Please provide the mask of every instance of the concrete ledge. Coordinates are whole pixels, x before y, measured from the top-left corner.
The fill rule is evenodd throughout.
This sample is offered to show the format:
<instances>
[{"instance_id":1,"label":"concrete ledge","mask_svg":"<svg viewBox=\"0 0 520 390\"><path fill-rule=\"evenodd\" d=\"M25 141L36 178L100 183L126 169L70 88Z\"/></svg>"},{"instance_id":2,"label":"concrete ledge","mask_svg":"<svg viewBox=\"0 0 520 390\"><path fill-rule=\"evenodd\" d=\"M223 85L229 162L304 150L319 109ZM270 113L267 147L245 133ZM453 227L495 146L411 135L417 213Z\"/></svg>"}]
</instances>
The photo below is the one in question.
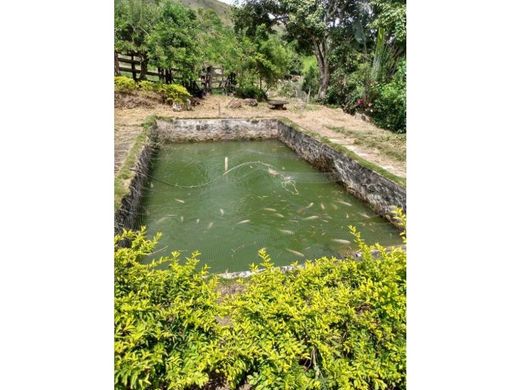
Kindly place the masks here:
<instances>
[{"instance_id":1,"label":"concrete ledge","mask_svg":"<svg viewBox=\"0 0 520 390\"><path fill-rule=\"evenodd\" d=\"M182 119L168 120L158 119L156 123L156 134L159 142L186 142L209 141L242 140L255 139L268 139L277 138L278 132L278 121L275 119L250 119L228 118L226 119Z\"/></svg>"}]
</instances>

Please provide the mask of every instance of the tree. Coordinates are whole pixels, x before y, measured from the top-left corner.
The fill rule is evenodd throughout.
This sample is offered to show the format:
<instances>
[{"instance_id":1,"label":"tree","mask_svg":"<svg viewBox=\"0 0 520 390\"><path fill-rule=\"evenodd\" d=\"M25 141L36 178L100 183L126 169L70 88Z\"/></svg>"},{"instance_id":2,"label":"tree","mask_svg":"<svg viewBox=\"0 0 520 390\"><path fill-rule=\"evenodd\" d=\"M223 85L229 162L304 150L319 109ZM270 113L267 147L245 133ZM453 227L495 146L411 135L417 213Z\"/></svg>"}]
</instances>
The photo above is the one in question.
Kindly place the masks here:
<instances>
[{"instance_id":1,"label":"tree","mask_svg":"<svg viewBox=\"0 0 520 390\"><path fill-rule=\"evenodd\" d=\"M318 94L318 99L324 99L330 82L331 65L329 59L332 36L335 30L346 24L352 23L358 9L359 0L246 0L242 6L235 12L235 20L236 28L244 31L251 36L253 32L252 26L263 24L267 26L268 30L272 31L275 26L279 24L283 25L288 38L297 41L301 50L307 50L312 51L316 58L320 75Z\"/></svg>"},{"instance_id":2,"label":"tree","mask_svg":"<svg viewBox=\"0 0 520 390\"><path fill-rule=\"evenodd\" d=\"M147 40L159 16L157 2L150 0L115 0L115 49L120 52L129 53L140 56L142 58L140 79L145 79L146 75L148 60L148 51Z\"/></svg>"},{"instance_id":3,"label":"tree","mask_svg":"<svg viewBox=\"0 0 520 390\"><path fill-rule=\"evenodd\" d=\"M163 68L177 68L181 73L182 77L188 81L196 75L196 65L199 61L199 52L197 47L195 38L198 32L196 28L196 16L193 11L171 0L164 0L159 4L158 11L158 16L151 32L147 37L146 42L150 59L156 66Z\"/></svg>"}]
</instances>

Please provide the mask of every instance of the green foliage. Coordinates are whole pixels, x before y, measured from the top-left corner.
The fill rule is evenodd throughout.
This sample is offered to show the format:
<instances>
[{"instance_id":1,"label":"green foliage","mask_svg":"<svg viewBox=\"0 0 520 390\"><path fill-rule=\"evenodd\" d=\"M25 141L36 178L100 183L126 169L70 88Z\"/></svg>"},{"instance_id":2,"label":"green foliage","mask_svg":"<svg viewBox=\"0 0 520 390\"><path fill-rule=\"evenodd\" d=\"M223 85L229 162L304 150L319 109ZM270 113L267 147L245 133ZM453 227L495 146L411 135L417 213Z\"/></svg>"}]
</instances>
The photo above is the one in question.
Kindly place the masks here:
<instances>
[{"instance_id":1,"label":"green foliage","mask_svg":"<svg viewBox=\"0 0 520 390\"><path fill-rule=\"evenodd\" d=\"M159 16L147 38L148 55L152 63L162 68L176 68L178 73L187 81L196 77L195 66L197 65L199 58L198 48L195 44L196 28L196 16L194 12L178 3L171 0L163 0L159 3L158 10Z\"/></svg>"},{"instance_id":2,"label":"green foliage","mask_svg":"<svg viewBox=\"0 0 520 390\"><path fill-rule=\"evenodd\" d=\"M138 87L139 89L144 91L153 92L157 91L157 85L159 84L150 81L144 80L142 80L138 82Z\"/></svg>"},{"instance_id":3,"label":"green foliage","mask_svg":"<svg viewBox=\"0 0 520 390\"><path fill-rule=\"evenodd\" d=\"M116 92L127 93L134 91L138 89L138 85L137 84L133 79L126 76L115 76L114 78L115 90Z\"/></svg>"},{"instance_id":4,"label":"green foliage","mask_svg":"<svg viewBox=\"0 0 520 390\"><path fill-rule=\"evenodd\" d=\"M406 62L402 61L399 66L397 72L389 83L380 85L379 90L379 95L374 103L374 107L373 118L375 123L379 126L393 131L397 133L406 133Z\"/></svg>"},{"instance_id":5,"label":"green foliage","mask_svg":"<svg viewBox=\"0 0 520 390\"><path fill-rule=\"evenodd\" d=\"M261 89L260 88L250 84L238 87L235 92L235 96L236 96L240 98L253 98L259 101L265 101L267 100L267 96L265 92Z\"/></svg>"},{"instance_id":6,"label":"green foliage","mask_svg":"<svg viewBox=\"0 0 520 390\"><path fill-rule=\"evenodd\" d=\"M166 102L170 104L175 103L186 103L191 96L184 86L176 84L158 84L157 91L162 95Z\"/></svg>"},{"instance_id":7,"label":"green foliage","mask_svg":"<svg viewBox=\"0 0 520 390\"><path fill-rule=\"evenodd\" d=\"M402 248L386 249L378 245L368 247L355 229L350 228L360 248L361 258L355 259L322 258L285 273L275 267L265 250L260 250L261 265L251 267L256 273L248 280L240 280L244 292L219 298L216 292L216 278L208 278L206 267L198 272L196 252L181 265L178 252L147 265L140 263L143 258L152 252L158 237L148 240L144 229L137 232L126 231L115 237L115 380L117 389L169 388L174 389L197 388L216 378L224 379L232 390L247 382L256 389L405 389L406 305L406 253ZM155 266L164 262L172 262L168 269L160 270ZM405 224L404 216L397 211L395 216Z\"/></svg>"},{"instance_id":8,"label":"green foliage","mask_svg":"<svg viewBox=\"0 0 520 390\"><path fill-rule=\"evenodd\" d=\"M306 93L310 93L311 97L318 93L319 85L319 72L316 60L314 57L307 57L303 63L303 68L302 75L304 79L302 88Z\"/></svg>"},{"instance_id":9,"label":"green foliage","mask_svg":"<svg viewBox=\"0 0 520 390\"><path fill-rule=\"evenodd\" d=\"M116 76L114 79L116 92L125 93L131 93L138 90L157 93L162 96L163 101L169 104L175 103L186 104L191 96L184 86L177 84L167 84L151 82L146 80L142 80L137 82L130 78L125 76Z\"/></svg>"},{"instance_id":10,"label":"green foliage","mask_svg":"<svg viewBox=\"0 0 520 390\"><path fill-rule=\"evenodd\" d=\"M115 8L114 22L115 32L115 50L125 53L133 52L145 56L148 50L147 39L159 16L158 8L154 1L132 0L115 0L114 4Z\"/></svg>"},{"instance_id":11,"label":"green foliage","mask_svg":"<svg viewBox=\"0 0 520 390\"><path fill-rule=\"evenodd\" d=\"M115 237L115 389L142 389L157 388L184 389L192 385L200 386L208 381L210 370L216 363L214 356L218 356L218 338L219 328L216 319L217 312L215 286L215 279L206 279L207 270L196 271L198 256L195 252L182 266L179 262L180 254L175 252L169 257L145 265L140 262L143 257L151 253L158 239L158 235L151 240L145 239L145 230L137 232L126 231ZM166 261L172 262L167 270L156 270L156 265ZM129 241L129 246L121 246L125 241Z\"/></svg>"}]
</instances>

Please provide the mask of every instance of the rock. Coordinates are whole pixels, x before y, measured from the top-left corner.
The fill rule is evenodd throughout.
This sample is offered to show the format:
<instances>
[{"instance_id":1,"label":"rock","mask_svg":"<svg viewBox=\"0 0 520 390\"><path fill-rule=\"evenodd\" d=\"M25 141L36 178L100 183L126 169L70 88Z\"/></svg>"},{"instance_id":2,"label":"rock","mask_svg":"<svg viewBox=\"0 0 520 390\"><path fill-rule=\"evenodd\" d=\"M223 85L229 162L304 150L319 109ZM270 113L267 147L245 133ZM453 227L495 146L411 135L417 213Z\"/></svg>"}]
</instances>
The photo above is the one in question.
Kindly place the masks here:
<instances>
[{"instance_id":1,"label":"rock","mask_svg":"<svg viewBox=\"0 0 520 390\"><path fill-rule=\"evenodd\" d=\"M354 115L355 118L360 119L367 122L370 122L370 119L364 114L358 112L357 111Z\"/></svg>"},{"instance_id":2,"label":"rock","mask_svg":"<svg viewBox=\"0 0 520 390\"><path fill-rule=\"evenodd\" d=\"M253 107L258 106L258 103L256 99L252 98L248 98L243 100L244 104L248 105Z\"/></svg>"},{"instance_id":3,"label":"rock","mask_svg":"<svg viewBox=\"0 0 520 390\"><path fill-rule=\"evenodd\" d=\"M172 110L176 112L182 111L183 108L181 104L174 102L172 105Z\"/></svg>"},{"instance_id":4,"label":"rock","mask_svg":"<svg viewBox=\"0 0 520 390\"><path fill-rule=\"evenodd\" d=\"M239 100L233 99L228 103L227 107L233 109L241 108L242 106L242 102Z\"/></svg>"}]
</instances>

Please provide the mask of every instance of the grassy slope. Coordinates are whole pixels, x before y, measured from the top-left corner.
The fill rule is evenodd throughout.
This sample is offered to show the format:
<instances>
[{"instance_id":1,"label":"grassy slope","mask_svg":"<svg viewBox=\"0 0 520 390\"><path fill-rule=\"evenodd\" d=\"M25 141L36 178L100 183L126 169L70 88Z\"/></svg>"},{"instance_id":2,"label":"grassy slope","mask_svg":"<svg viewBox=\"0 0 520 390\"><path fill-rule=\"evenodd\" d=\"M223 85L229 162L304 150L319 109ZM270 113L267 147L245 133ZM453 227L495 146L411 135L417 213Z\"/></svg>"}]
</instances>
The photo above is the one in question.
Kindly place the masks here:
<instances>
[{"instance_id":1,"label":"grassy slope","mask_svg":"<svg viewBox=\"0 0 520 390\"><path fill-rule=\"evenodd\" d=\"M183 4L189 7L194 9L201 8L211 9L215 11L225 25L232 25L231 16L231 6L225 3L223 3L217 0L178 0Z\"/></svg>"}]
</instances>

